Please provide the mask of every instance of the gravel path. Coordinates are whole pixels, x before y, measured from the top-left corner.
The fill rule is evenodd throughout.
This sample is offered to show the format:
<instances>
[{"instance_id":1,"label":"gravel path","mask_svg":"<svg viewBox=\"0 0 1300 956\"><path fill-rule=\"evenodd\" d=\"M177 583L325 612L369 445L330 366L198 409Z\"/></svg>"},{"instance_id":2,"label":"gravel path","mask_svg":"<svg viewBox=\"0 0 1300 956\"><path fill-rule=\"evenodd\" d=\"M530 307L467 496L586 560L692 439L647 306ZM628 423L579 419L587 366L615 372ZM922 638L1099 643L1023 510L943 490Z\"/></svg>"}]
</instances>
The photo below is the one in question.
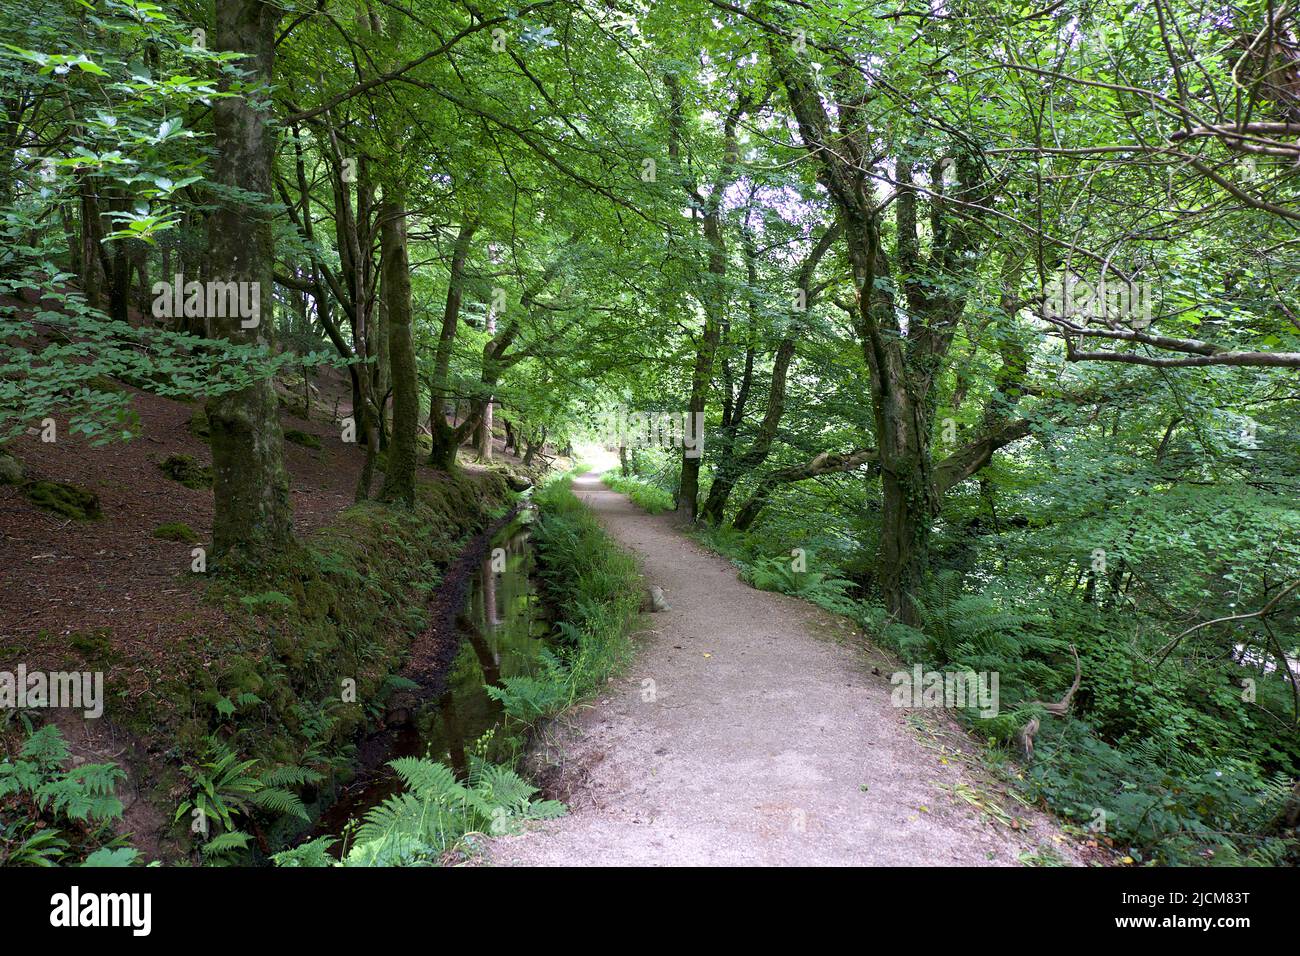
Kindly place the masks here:
<instances>
[{"instance_id":1,"label":"gravel path","mask_svg":"<svg viewBox=\"0 0 1300 956\"><path fill-rule=\"evenodd\" d=\"M892 707L888 675L898 668L860 637L848 622L788 596L752 589L738 579L735 567L684 537L670 515L649 516L588 473L573 486L618 542L638 557L647 583L662 586L672 609L642 617L636 662L591 706L578 709L543 731L534 760L548 789L571 805L568 816L521 835L493 840L486 861L501 865L1014 865L1023 851L1045 846L1072 863L1076 852L1050 819L1005 798L981 770L966 763L975 746L947 718ZM953 792L954 787L976 802L994 800L1017 816L1017 829L1000 823Z\"/></svg>"}]
</instances>

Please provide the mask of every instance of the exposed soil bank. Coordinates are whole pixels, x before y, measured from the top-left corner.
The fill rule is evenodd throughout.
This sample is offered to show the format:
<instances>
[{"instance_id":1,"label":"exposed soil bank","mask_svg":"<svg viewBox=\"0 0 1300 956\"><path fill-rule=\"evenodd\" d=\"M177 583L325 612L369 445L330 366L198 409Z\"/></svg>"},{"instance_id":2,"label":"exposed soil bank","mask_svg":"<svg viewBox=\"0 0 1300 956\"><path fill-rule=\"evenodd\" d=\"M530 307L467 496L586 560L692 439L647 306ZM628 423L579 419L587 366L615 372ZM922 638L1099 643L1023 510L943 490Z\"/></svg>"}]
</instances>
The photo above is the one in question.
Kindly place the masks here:
<instances>
[{"instance_id":1,"label":"exposed soil bank","mask_svg":"<svg viewBox=\"0 0 1300 956\"><path fill-rule=\"evenodd\" d=\"M647 583L661 585L672 609L643 617L639 651L634 667L596 703L553 723L537 753L553 795L570 803L570 814L531 833L493 841L487 859L503 865L1016 865L1022 853L1045 849L1074 862L1073 847L1049 817L1011 803L1019 830L1001 825L960 797L999 801L995 784L967 762L978 746L946 720L893 708L888 674L896 667L844 621L792 597L752 589L740 581L732 564L701 549L682 534L671 516L649 516L587 474L572 486L614 538L638 557Z\"/></svg>"}]
</instances>

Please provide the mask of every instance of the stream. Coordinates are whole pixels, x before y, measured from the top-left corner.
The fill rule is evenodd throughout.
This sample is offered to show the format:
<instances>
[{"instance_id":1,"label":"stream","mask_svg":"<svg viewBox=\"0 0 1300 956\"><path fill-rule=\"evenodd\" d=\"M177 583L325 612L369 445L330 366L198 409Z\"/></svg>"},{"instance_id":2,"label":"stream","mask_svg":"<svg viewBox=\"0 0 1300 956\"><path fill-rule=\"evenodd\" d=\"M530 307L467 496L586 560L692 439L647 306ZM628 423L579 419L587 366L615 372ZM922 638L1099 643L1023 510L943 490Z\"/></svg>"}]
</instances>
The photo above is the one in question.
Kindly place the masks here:
<instances>
[{"instance_id":1,"label":"stream","mask_svg":"<svg viewBox=\"0 0 1300 956\"><path fill-rule=\"evenodd\" d=\"M445 688L439 696L419 702L411 719L388 734L383 758L319 818L312 830L314 835L337 835L351 818L358 817L400 790L400 782L386 762L402 756L425 757L448 765L463 779L476 743L505 717L503 707L486 693L485 685L499 686L502 679L532 673L539 667L539 654L546 645L551 628L532 581L534 561L527 524L517 520L499 531L476 569L464 605L455 618L459 647L445 677ZM491 739L482 754L490 760L500 758L504 740Z\"/></svg>"}]
</instances>

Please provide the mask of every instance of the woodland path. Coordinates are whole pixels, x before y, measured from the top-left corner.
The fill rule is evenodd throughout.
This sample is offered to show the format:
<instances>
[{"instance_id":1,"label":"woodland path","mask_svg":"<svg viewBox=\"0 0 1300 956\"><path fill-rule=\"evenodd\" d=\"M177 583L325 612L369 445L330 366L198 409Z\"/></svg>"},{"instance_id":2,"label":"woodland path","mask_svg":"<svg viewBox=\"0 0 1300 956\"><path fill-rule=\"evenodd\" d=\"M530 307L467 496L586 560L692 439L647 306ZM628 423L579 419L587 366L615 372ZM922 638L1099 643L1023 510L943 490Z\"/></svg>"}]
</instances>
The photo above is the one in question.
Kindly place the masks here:
<instances>
[{"instance_id":1,"label":"woodland path","mask_svg":"<svg viewBox=\"0 0 1300 956\"><path fill-rule=\"evenodd\" d=\"M889 674L898 668L845 621L792 597L753 589L738 579L736 567L684 537L671 515L650 516L588 473L575 481L574 490L622 546L636 555L647 583L661 585L672 609L642 616L635 663L590 706L577 709L542 732L535 757L550 790L570 805L569 815L524 834L494 840L486 860L501 865L1015 865L1022 852L1045 846L1072 863L1076 853L1050 818L1002 797L999 802L1018 817L1020 830L1003 825L951 792L956 785L981 799L998 798L998 788L969 762L975 744L942 715L917 720L890 703Z\"/></svg>"}]
</instances>

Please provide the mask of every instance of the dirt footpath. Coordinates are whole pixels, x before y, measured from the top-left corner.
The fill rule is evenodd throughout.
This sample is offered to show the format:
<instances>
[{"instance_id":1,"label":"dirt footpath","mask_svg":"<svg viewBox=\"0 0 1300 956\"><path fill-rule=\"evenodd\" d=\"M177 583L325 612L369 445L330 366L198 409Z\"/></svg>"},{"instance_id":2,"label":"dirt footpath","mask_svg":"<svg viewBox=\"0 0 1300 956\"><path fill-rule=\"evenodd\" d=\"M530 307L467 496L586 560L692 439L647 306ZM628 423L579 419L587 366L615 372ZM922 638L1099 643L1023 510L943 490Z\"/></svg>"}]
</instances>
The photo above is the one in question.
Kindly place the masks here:
<instances>
[{"instance_id":1,"label":"dirt footpath","mask_svg":"<svg viewBox=\"0 0 1300 956\"><path fill-rule=\"evenodd\" d=\"M662 586L672 609L642 616L636 663L591 706L578 709L543 732L538 755L547 785L571 806L569 815L524 834L498 839L487 850L487 862L503 865L1018 865L1022 853L1042 850L1076 863L1075 851L1050 819L1000 795L981 770L967 764L975 745L943 717L893 708L888 676L895 668L841 620L788 596L752 589L738 579L735 567L681 535L670 515L650 516L588 474L573 487L619 543L638 557L647 583ZM980 808L997 802L1015 818L1014 828Z\"/></svg>"}]
</instances>

